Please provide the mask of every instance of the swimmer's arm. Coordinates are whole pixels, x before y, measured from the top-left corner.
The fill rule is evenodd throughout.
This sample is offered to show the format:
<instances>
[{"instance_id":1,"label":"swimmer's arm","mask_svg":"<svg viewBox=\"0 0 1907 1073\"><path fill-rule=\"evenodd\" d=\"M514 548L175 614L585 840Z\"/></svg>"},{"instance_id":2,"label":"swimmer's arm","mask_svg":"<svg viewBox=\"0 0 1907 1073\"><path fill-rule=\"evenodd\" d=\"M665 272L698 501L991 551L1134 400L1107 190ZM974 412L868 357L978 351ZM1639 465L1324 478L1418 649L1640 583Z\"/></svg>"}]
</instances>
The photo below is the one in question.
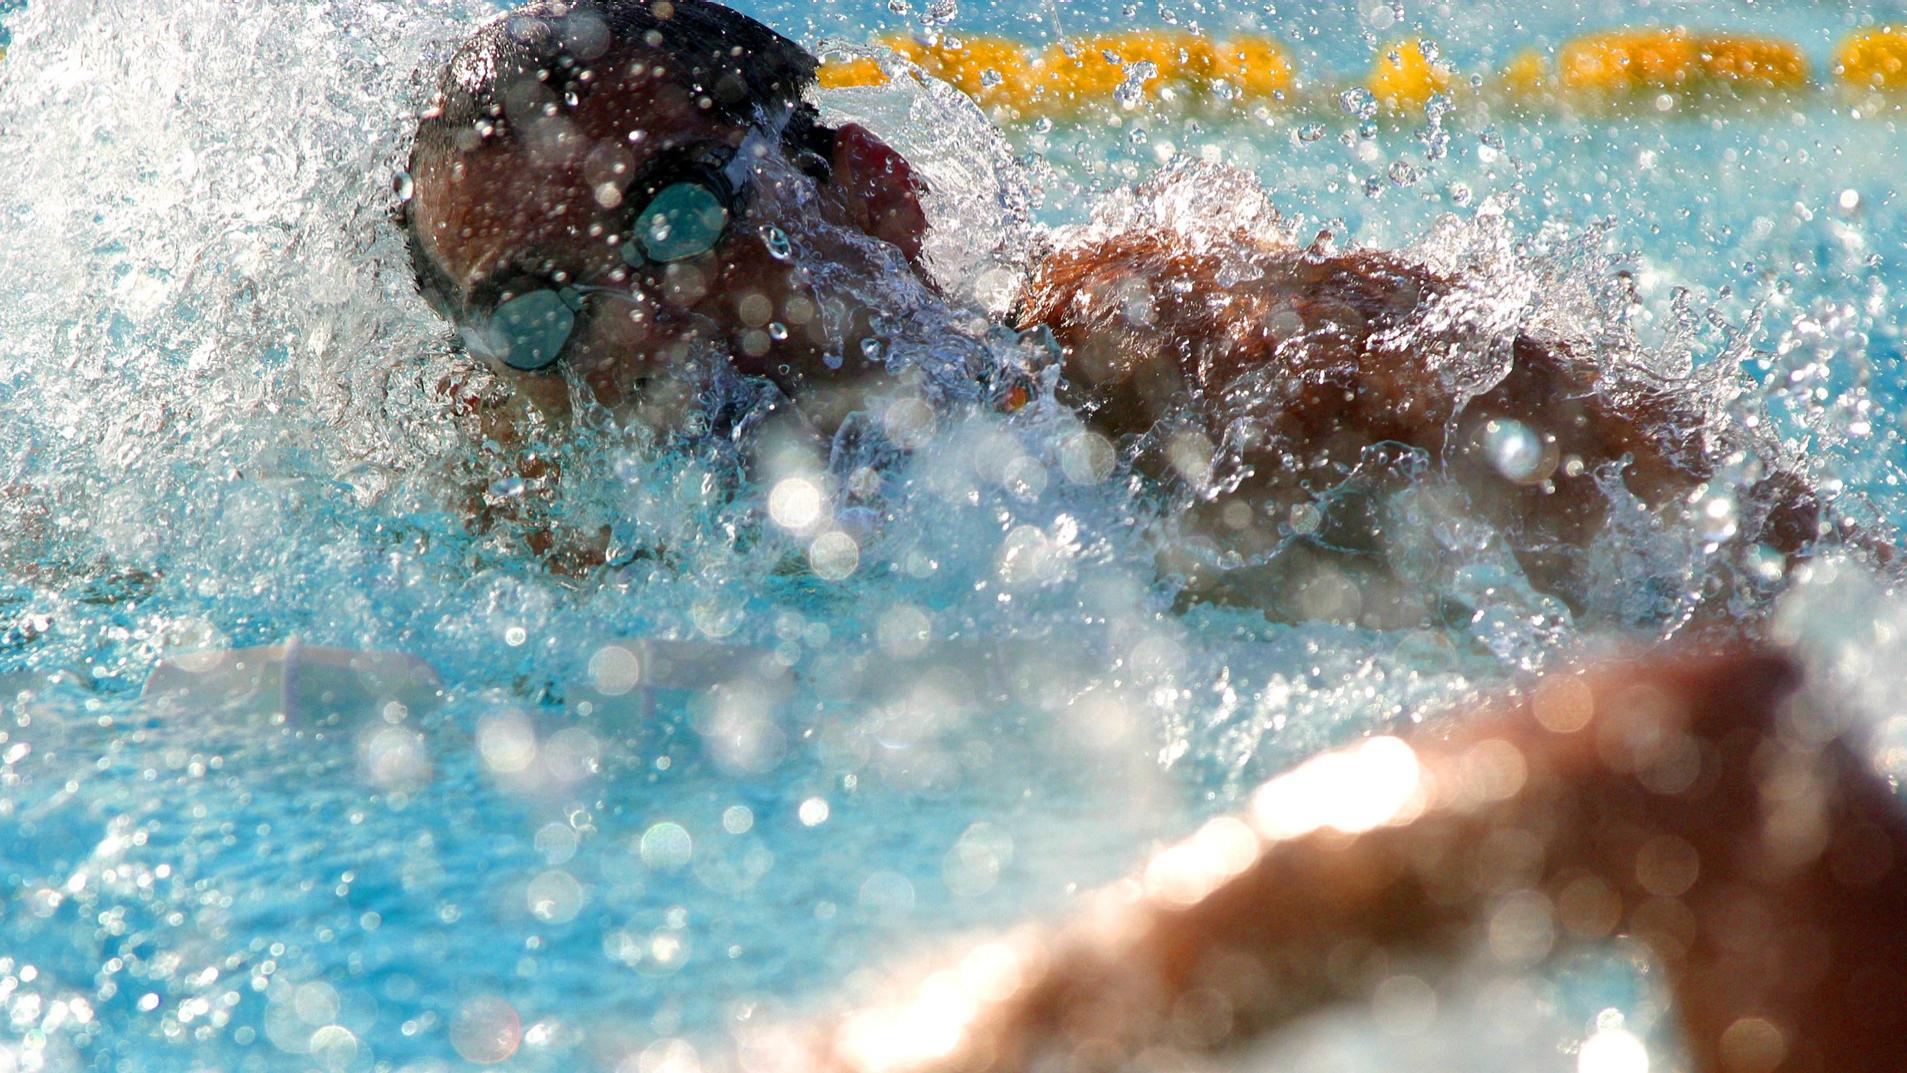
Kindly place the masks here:
<instances>
[{"instance_id":1,"label":"swimmer's arm","mask_svg":"<svg viewBox=\"0 0 1907 1073\"><path fill-rule=\"evenodd\" d=\"M1712 1073L1758 1070L1896 1071L1907 1067L1907 826L1888 790L1848 752L1782 705L1791 672L1772 657L1742 656L1616 664L1588 677L1548 679L1525 701L1474 714L1447 739L1368 743L1267 785L1249 818L1218 821L1089 904L1081 920L1056 936L1016 936L977 950L900 1003L848 1016L830 1038L827 1066L856 1073L1033 1069L1053 1058L1109 1069L1151 1049L1220 1051L1328 1001L1368 997L1385 963L1367 955L1446 958L1477 948L1517 966L1540 960L1552 940L1626 933L1647 944L1667 970L1696 1070ZM1201 1036L1197 1012L1225 1005L1224 1031ZM1360 835L1311 825L1332 820Z\"/></svg>"},{"instance_id":2,"label":"swimmer's arm","mask_svg":"<svg viewBox=\"0 0 1907 1073\"><path fill-rule=\"evenodd\" d=\"M1189 410L1197 419L1181 430L1239 447L1238 485L1198 507L1192 525L1248 555L1255 549L1223 521L1238 498L1256 515L1278 518L1359 467L1367 451L1398 443L1420 451L1465 490L1469 509L1515 537L1517 557L1536 588L1576 601L1587 597L1580 555L1623 506L1606 495L1607 474L1619 470L1621 483L1642 507L1674 524L1683 522L1713 475L1701 448L1706 419L1694 400L1673 385L1615 391L1595 358L1561 343L1521 334L1510 345L1503 377L1480 396L1464 395L1448 364L1477 345L1426 300L1450 294L1455 283L1389 253L1361 251L1318 257L1263 247L1192 248L1166 234L1124 234L1063 250L1035 270L1014 314L1019 327L1046 326L1063 349L1063 396L1102 435L1164 444L1134 460L1153 477L1178 473L1199 485L1204 452L1179 450L1181 436L1161 437L1154 426ZM1886 563L1894 557L1885 541L1831 517L1805 479L1777 470L1738 492L1736 550L1762 545L1795 561L1822 536L1835 536ZM1544 449L1527 475L1505 474L1488 449L1488 430L1502 418L1520 423L1541 439Z\"/></svg>"}]
</instances>

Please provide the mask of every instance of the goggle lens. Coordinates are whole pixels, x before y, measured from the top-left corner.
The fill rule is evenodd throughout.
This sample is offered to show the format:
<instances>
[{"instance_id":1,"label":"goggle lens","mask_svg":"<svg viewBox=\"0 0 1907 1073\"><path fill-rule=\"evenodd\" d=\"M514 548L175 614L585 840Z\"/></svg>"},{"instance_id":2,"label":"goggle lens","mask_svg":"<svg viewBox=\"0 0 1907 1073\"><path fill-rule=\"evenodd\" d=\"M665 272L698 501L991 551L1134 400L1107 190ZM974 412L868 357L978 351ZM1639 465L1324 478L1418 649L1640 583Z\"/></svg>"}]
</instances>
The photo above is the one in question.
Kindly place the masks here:
<instances>
[{"instance_id":1,"label":"goggle lens","mask_svg":"<svg viewBox=\"0 0 1907 1073\"><path fill-rule=\"evenodd\" d=\"M570 288L536 290L514 297L498 306L492 317L492 325L498 342L502 344L502 360L513 368L525 371L540 370L555 362L572 335L581 305L580 297Z\"/></svg>"},{"instance_id":2,"label":"goggle lens","mask_svg":"<svg viewBox=\"0 0 1907 1073\"><path fill-rule=\"evenodd\" d=\"M644 259L657 263L677 261L708 253L718 245L729 223L729 211L718 194L707 186L696 182L679 182L661 189L636 218L634 241Z\"/></svg>"}]
</instances>

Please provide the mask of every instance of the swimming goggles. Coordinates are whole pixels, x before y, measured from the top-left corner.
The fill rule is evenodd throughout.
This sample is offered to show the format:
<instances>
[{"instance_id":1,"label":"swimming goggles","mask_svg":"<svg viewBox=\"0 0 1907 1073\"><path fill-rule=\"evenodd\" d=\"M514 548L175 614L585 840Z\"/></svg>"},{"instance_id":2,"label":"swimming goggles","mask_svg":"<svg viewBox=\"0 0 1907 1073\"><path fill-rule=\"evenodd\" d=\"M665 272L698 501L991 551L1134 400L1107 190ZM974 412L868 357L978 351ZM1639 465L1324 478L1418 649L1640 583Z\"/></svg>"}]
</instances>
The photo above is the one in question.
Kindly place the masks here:
<instances>
[{"instance_id":1,"label":"swimming goggles","mask_svg":"<svg viewBox=\"0 0 1907 1073\"><path fill-rule=\"evenodd\" d=\"M629 266L665 265L709 254L722 244L745 211L752 191L750 176L754 162L761 155L758 132L745 139L739 148L728 146L659 158L629 190L631 205L620 253ZM504 301L490 314L487 350L514 369L539 372L559 361L575 334L588 295L618 288L568 285L532 290ZM811 105L796 108L782 130L781 143L800 169L818 181L827 179L835 132L819 123Z\"/></svg>"}]
</instances>

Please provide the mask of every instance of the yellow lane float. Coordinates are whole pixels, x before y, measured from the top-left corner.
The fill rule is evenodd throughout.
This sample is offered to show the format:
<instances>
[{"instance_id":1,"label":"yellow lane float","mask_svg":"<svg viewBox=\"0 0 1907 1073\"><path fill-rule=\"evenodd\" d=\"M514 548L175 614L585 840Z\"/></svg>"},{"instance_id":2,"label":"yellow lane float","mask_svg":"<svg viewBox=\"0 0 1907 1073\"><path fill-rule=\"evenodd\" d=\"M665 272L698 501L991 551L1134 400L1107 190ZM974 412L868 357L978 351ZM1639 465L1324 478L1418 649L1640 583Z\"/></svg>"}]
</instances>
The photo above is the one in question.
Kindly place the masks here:
<instances>
[{"instance_id":1,"label":"yellow lane float","mask_svg":"<svg viewBox=\"0 0 1907 1073\"><path fill-rule=\"evenodd\" d=\"M1562 93L1576 99L1612 99L1668 93L1751 93L1803 89L1808 83L1809 71L1806 59L1793 44L1765 38L1719 34L1696 34L1680 26L1613 31L1580 38L1566 44L1558 54L1556 86Z\"/></svg>"},{"instance_id":2,"label":"yellow lane float","mask_svg":"<svg viewBox=\"0 0 1907 1073\"><path fill-rule=\"evenodd\" d=\"M1564 45L1558 56L1558 86L1567 93L1616 95L1685 88L1698 72L1697 47L1692 37L1682 28L1613 31L1580 38Z\"/></svg>"},{"instance_id":3,"label":"yellow lane float","mask_svg":"<svg viewBox=\"0 0 1907 1073\"><path fill-rule=\"evenodd\" d=\"M1178 99L1206 86L1218 64L1217 51L1210 39L1175 30L1092 35L1051 45L1042 53L1038 66L1038 86L1051 103L1062 110L1117 101L1120 105L1135 106L1143 99Z\"/></svg>"},{"instance_id":4,"label":"yellow lane float","mask_svg":"<svg viewBox=\"0 0 1907 1073\"><path fill-rule=\"evenodd\" d=\"M1033 55L1020 42L998 37L947 37L933 42L902 34L883 38L878 43L931 76L957 87L999 119L1075 113L1090 107L1112 105L1135 107L1146 101L1190 102L1214 98L1238 103L1279 99L1294 87L1295 68L1284 45L1255 35L1235 37L1219 43L1195 34L1176 31L1114 33L1073 38ZM888 77L875 57L853 57L822 64L820 86L828 89L885 84Z\"/></svg>"},{"instance_id":5,"label":"yellow lane float","mask_svg":"<svg viewBox=\"0 0 1907 1073\"><path fill-rule=\"evenodd\" d=\"M988 110L1025 103L1028 89L1034 84L1034 64L1026 49L1018 42L1003 38L976 36L947 37L931 43L907 35L896 35L881 39L881 43L934 77L951 84Z\"/></svg>"},{"instance_id":6,"label":"yellow lane float","mask_svg":"<svg viewBox=\"0 0 1907 1073\"><path fill-rule=\"evenodd\" d=\"M1531 50L1516 55L1501 73L1500 86L1510 97L1520 99L1553 98L1568 105L1608 106L1647 101L1654 105L1666 94L1682 97L1721 95L1745 98L1802 91L1810 87L1809 64L1797 46L1783 41L1744 35L1699 33L1677 26L1620 30L1594 34L1563 44L1552 67L1541 51Z\"/></svg>"},{"instance_id":7,"label":"yellow lane float","mask_svg":"<svg viewBox=\"0 0 1907 1073\"><path fill-rule=\"evenodd\" d=\"M866 57L858 57L850 59L824 62L818 70L818 83L822 89L837 89L886 84L887 77L876 60Z\"/></svg>"},{"instance_id":8,"label":"yellow lane float","mask_svg":"<svg viewBox=\"0 0 1907 1073\"><path fill-rule=\"evenodd\" d=\"M1295 67L1286 48L1279 42L1263 37L1236 37L1215 46L1212 75L1229 83L1239 98L1245 101L1275 99L1292 91L1295 79Z\"/></svg>"},{"instance_id":9,"label":"yellow lane float","mask_svg":"<svg viewBox=\"0 0 1907 1073\"><path fill-rule=\"evenodd\" d=\"M1393 112L1421 111L1434 95L1449 93L1451 85L1451 70L1436 55L1434 47L1427 50L1423 41L1411 41L1392 45L1379 53L1366 81L1366 87L1382 107Z\"/></svg>"},{"instance_id":10,"label":"yellow lane float","mask_svg":"<svg viewBox=\"0 0 1907 1073\"><path fill-rule=\"evenodd\" d=\"M1855 33L1842 43L1836 54L1834 72L1843 82L1855 88L1882 91L1907 91L1907 32L1890 27L1880 27Z\"/></svg>"},{"instance_id":11,"label":"yellow lane float","mask_svg":"<svg viewBox=\"0 0 1907 1073\"><path fill-rule=\"evenodd\" d=\"M1766 38L1742 36L1718 36L1706 39L1702 51L1705 72L1709 79L1737 89L1780 91L1804 90L1810 83L1809 64L1798 48L1789 43Z\"/></svg>"},{"instance_id":12,"label":"yellow lane float","mask_svg":"<svg viewBox=\"0 0 1907 1073\"><path fill-rule=\"evenodd\" d=\"M1111 32L1066 39L1036 52L1020 41L996 36L886 37L879 44L932 77L949 82L999 119L1075 116L1095 107L1135 108L1150 102L1221 107L1285 99L1299 88L1289 50L1276 40L1243 35L1220 42L1183 30ZM1500 100L1572 107L1666 107L1709 96L1749 100L1811 89L1809 64L1799 48L1789 42L1747 35L1697 32L1681 26L1613 30L1584 36L1553 50L1533 49L1516 55L1500 74ZM1400 114L1422 109L1434 96L1462 89L1452 68L1423 40L1394 43L1376 56L1362 83L1385 110ZM1834 71L1853 86L1907 91L1907 30L1880 28L1857 33L1841 45ZM883 84L888 76L876 57L851 57L823 65L819 78L826 89Z\"/></svg>"},{"instance_id":13,"label":"yellow lane float","mask_svg":"<svg viewBox=\"0 0 1907 1073\"><path fill-rule=\"evenodd\" d=\"M1556 77L1552 67L1544 53L1531 48L1517 54L1502 71L1500 78L1501 88L1513 98L1528 99L1553 96L1556 89Z\"/></svg>"}]
</instances>

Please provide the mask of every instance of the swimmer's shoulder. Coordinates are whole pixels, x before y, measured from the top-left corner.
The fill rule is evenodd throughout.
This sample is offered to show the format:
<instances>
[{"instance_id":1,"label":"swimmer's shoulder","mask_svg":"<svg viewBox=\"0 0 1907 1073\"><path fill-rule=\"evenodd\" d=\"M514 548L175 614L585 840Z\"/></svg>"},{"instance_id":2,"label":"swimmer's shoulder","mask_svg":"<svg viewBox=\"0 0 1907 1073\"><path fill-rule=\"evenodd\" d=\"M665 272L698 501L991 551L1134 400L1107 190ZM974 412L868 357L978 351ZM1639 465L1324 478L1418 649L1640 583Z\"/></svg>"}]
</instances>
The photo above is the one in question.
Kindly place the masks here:
<instances>
[{"instance_id":1,"label":"swimmer's shoulder","mask_svg":"<svg viewBox=\"0 0 1907 1073\"><path fill-rule=\"evenodd\" d=\"M1071 401L1095 413L1110 435L1141 431L1166 415L1187 390L1212 399L1247 377L1271 375L1288 382L1324 383L1351 369L1365 378L1387 379L1373 361L1403 377L1415 366L1414 356L1386 344L1423 313L1429 300L1450 290L1449 281L1408 256L1379 250L1317 251L1242 231L1197 236L1158 229L1096 235L1057 247L1037 264L1011 314L1018 330L1047 329L1061 349L1067 382L1080 394Z\"/></svg>"},{"instance_id":2,"label":"swimmer's shoulder","mask_svg":"<svg viewBox=\"0 0 1907 1073\"><path fill-rule=\"evenodd\" d=\"M1354 327L1387 323L1415 311L1425 299L1445 293L1451 285L1447 279L1407 255L1372 248L1325 252L1277 241L1241 229L1193 237L1161 228L1091 236L1059 243L1041 253L1011 313L1015 326L1022 330L1043 326L1066 335L1097 328L1142 326L1167 314L1176 328L1192 337L1215 336L1239 318L1259 313L1291 330L1316 330L1355 311ZM1299 318L1298 323L1275 315L1281 311Z\"/></svg>"}]
</instances>

